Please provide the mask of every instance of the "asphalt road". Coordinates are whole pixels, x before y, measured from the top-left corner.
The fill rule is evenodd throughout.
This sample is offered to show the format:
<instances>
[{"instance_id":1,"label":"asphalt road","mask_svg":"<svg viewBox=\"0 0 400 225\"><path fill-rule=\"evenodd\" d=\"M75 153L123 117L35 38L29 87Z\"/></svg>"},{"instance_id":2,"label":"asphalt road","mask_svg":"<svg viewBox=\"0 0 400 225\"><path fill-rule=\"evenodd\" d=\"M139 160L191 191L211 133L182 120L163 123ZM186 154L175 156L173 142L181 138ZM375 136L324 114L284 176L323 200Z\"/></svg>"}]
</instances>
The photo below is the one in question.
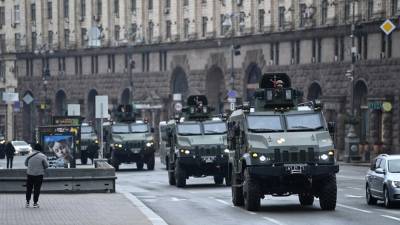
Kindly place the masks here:
<instances>
[{"instance_id":1,"label":"asphalt road","mask_svg":"<svg viewBox=\"0 0 400 225\"><path fill-rule=\"evenodd\" d=\"M315 201L313 206L307 207L300 206L297 196L283 197L268 197L262 201L261 211L255 213L233 206L231 202L231 192L229 187L214 185L213 177L201 178L189 178L187 187L182 189L168 185L167 172L157 159L155 171L137 171L134 164L121 165L121 171L117 172L117 191L127 191L134 195L171 225L205 225L209 224L228 225L246 224L297 225L328 225L332 224L339 225L349 225L358 224L369 225L383 224L388 225L393 224L400 225L400 208L394 209L386 209L380 201L377 206L368 206L365 202L364 177L367 167L362 167L342 165L337 176L338 184L338 202L336 211L326 212L320 209L318 200ZM22 163L26 156L16 156L15 161L15 168L24 168ZM0 160L0 168L5 166L5 160Z\"/></svg>"},{"instance_id":2,"label":"asphalt road","mask_svg":"<svg viewBox=\"0 0 400 225\"><path fill-rule=\"evenodd\" d=\"M171 225L179 225L196 224L200 225L213 224L223 225L252 224L297 225L301 224L308 225L330 224L341 225L364 224L362 225L391 224L400 224L400 209L385 209L381 202L376 206L368 206L365 201L364 178L367 167L341 166L340 172L337 176L338 182L338 202L336 211L327 212L320 209L318 200L315 201L313 206L307 207L300 206L297 196L283 197L266 197L262 202L261 210L257 212L249 212L241 208L233 207L231 200L231 192L229 187L214 185L212 177L202 178L189 178L187 187L182 189L168 185L167 173L161 164L157 162L155 171L136 171L134 164L121 166L121 171L117 173L117 189L127 190L134 195Z\"/></svg>"}]
</instances>

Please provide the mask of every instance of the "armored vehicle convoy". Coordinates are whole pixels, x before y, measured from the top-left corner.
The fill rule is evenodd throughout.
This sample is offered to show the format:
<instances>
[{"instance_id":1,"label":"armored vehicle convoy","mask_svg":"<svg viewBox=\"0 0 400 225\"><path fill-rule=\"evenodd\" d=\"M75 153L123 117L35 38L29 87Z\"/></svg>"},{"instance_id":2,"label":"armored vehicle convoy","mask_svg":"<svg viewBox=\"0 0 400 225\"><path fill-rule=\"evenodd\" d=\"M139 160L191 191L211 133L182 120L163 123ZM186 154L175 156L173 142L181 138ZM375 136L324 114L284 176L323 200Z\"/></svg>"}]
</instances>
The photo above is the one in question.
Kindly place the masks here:
<instances>
[{"instance_id":1,"label":"armored vehicle convoy","mask_svg":"<svg viewBox=\"0 0 400 225\"><path fill-rule=\"evenodd\" d=\"M83 164L87 164L88 157L89 158L95 158L91 155L94 152L90 152L90 149L97 149L99 148L99 144L97 136L92 126L88 124L82 123L81 128L80 150L79 152L82 165Z\"/></svg>"},{"instance_id":2,"label":"armored vehicle convoy","mask_svg":"<svg viewBox=\"0 0 400 225\"><path fill-rule=\"evenodd\" d=\"M174 121L169 121L167 125L169 153L165 154L170 185L175 185L178 187L185 187L187 179L191 176L196 177L213 176L215 184L222 184L225 178L226 183L230 185L230 177L228 173L228 156L225 152L226 146L226 134L227 130L226 123L220 119L212 119L211 113L212 109L207 106L207 97L200 95L188 97L187 106L183 109L184 115L182 118L178 118Z\"/></svg>"},{"instance_id":3,"label":"armored vehicle convoy","mask_svg":"<svg viewBox=\"0 0 400 225\"><path fill-rule=\"evenodd\" d=\"M153 134L153 128L145 121L136 121L136 116L134 111L132 105L120 105L114 114L114 119L116 120L108 129L105 133L107 137L106 138L107 147L109 148L109 154L108 154L110 162L116 170L119 170L119 165L122 163L136 163L137 169L141 171L146 163L148 170L154 170L155 162L155 151Z\"/></svg>"},{"instance_id":4,"label":"armored vehicle convoy","mask_svg":"<svg viewBox=\"0 0 400 225\"><path fill-rule=\"evenodd\" d=\"M335 160L335 151L328 127L321 109L322 105L317 101L300 105L296 103L301 99L302 93L293 89L292 90L289 77L285 74L265 74L259 84L260 89L256 91L254 96L255 104L253 109L248 106L242 106L232 113L228 121L228 148L230 152L230 163L232 170L232 201L235 206L243 206L250 211L257 211L260 206L261 200L265 195L286 196L297 194L301 205L312 205L315 197L319 198L320 206L323 210L334 210L336 206L337 194L336 173L340 170Z\"/></svg>"}]
</instances>

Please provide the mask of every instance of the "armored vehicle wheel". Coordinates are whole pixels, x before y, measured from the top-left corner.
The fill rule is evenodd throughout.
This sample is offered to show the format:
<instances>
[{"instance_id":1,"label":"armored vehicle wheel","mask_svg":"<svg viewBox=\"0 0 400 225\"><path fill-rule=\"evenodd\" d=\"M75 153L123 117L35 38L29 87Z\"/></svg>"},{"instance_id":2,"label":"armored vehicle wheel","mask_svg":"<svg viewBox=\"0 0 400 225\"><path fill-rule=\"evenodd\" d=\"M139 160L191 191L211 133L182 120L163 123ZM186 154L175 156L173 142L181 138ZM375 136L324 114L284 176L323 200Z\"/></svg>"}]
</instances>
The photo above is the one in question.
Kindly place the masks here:
<instances>
[{"instance_id":1,"label":"armored vehicle wheel","mask_svg":"<svg viewBox=\"0 0 400 225\"><path fill-rule=\"evenodd\" d=\"M366 188L366 200L368 205L376 205L377 203L377 199L372 196L370 190L369 185L367 185Z\"/></svg>"},{"instance_id":2,"label":"armored vehicle wheel","mask_svg":"<svg viewBox=\"0 0 400 225\"><path fill-rule=\"evenodd\" d=\"M220 185L223 184L224 178L223 176L219 175L214 175L214 181L216 185Z\"/></svg>"},{"instance_id":3,"label":"armored vehicle wheel","mask_svg":"<svg viewBox=\"0 0 400 225\"><path fill-rule=\"evenodd\" d=\"M244 205L243 190L242 186L237 186L240 185L240 182L238 182L235 174L233 170L232 172L232 184L231 188L232 192L232 202L234 206L242 206Z\"/></svg>"},{"instance_id":4,"label":"armored vehicle wheel","mask_svg":"<svg viewBox=\"0 0 400 225\"><path fill-rule=\"evenodd\" d=\"M180 162L176 162L175 171L175 182L177 187L184 187L186 184L186 173L184 169L179 163Z\"/></svg>"},{"instance_id":5,"label":"armored vehicle wheel","mask_svg":"<svg viewBox=\"0 0 400 225\"><path fill-rule=\"evenodd\" d=\"M301 193L298 195L300 203L303 206L308 206L313 205L314 200L314 196L312 194L308 193Z\"/></svg>"},{"instance_id":6,"label":"armored vehicle wheel","mask_svg":"<svg viewBox=\"0 0 400 225\"><path fill-rule=\"evenodd\" d=\"M245 169L244 174L243 190L244 204L246 210L251 211L258 211L260 207L261 202L260 199L260 188L258 184L250 175L248 169Z\"/></svg>"},{"instance_id":7,"label":"armored vehicle wheel","mask_svg":"<svg viewBox=\"0 0 400 225\"><path fill-rule=\"evenodd\" d=\"M81 151L81 158L80 156L81 160L81 164L86 165L87 163L88 156L87 155L86 151Z\"/></svg>"},{"instance_id":8,"label":"armored vehicle wheel","mask_svg":"<svg viewBox=\"0 0 400 225\"><path fill-rule=\"evenodd\" d=\"M336 177L335 175L331 175L324 179L322 180L320 185L319 196L320 202L320 206L322 210L335 210L336 206L337 196L337 190Z\"/></svg>"},{"instance_id":9,"label":"armored vehicle wheel","mask_svg":"<svg viewBox=\"0 0 400 225\"><path fill-rule=\"evenodd\" d=\"M140 161L136 163L137 170L143 170L144 164L142 161Z\"/></svg>"},{"instance_id":10,"label":"armored vehicle wheel","mask_svg":"<svg viewBox=\"0 0 400 225\"><path fill-rule=\"evenodd\" d=\"M174 172L175 171L170 172L172 171L168 171L168 176L169 184L171 185L175 185L176 183Z\"/></svg>"},{"instance_id":11,"label":"armored vehicle wheel","mask_svg":"<svg viewBox=\"0 0 400 225\"><path fill-rule=\"evenodd\" d=\"M155 158L154 153L149 159L147 163L147 169L150 170L154 170L155 164Z\"/></svg>"},{"instance_id":12,"label":"armored vehicle wheel","mask_svg":"<svg viewBox=\"0 0 400 225\"><path fill-rule=\"evenodd\" d=\"M110 162L111 160L111 163L117 172L118 170L119 172L119 164L120 164L118 160L115 156L113 152L112 155Z\"/></svg>"}]
</instances>

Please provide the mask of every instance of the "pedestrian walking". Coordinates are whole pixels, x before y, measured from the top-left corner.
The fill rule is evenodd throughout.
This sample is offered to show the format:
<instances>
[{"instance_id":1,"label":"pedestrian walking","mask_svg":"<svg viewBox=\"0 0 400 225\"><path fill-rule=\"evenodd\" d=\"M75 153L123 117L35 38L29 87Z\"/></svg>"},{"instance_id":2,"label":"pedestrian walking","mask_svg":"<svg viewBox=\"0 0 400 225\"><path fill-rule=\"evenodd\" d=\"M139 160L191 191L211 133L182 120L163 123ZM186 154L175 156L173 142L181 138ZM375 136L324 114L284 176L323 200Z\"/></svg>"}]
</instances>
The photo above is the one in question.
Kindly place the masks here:
<instances>
[{"instance_id":1,"label":"pedestrian walking","mask_svg":"<svg viewBox=\"0 0 400 225\"><path fill-rule=\"evenodd\" d=\"M34 201L33 208L39 208L38 200L39 200L40 191L43 179L45 172L49 165L46 156L42 152L43 150L40 144L35 144L32 153L26 158L25 162L25 166L27 166L27 171L26 194L26 207L28 208L30 205L30 201L33 189L34 195L33 199Z\"/></svg>"},{"instance_id":2,"label":"pedestrian walking","mask_svg":"<svg viewBox=\"0 0 400 225\"><path fill-rule=\"evenodd\" d=\"M13 146L11 142L8 142L5 148L5 150L7 161L7 168L10 168L10 170L13 166L13 160L15 152L15 148Z\"/></svg>"}]
</instances>

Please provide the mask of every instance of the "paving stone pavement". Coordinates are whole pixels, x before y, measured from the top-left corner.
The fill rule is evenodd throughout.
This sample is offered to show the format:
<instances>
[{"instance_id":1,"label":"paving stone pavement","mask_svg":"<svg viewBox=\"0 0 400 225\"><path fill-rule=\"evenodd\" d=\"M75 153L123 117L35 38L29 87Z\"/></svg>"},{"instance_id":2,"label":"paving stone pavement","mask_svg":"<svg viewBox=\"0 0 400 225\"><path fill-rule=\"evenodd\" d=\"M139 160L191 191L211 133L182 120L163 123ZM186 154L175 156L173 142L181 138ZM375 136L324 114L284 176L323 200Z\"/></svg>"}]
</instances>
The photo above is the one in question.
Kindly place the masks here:
<instances>
[{"instance_id":1,"label":"paving stone pavement","mask_svg":"<svg viewBox=\"0 0 400 225\"><path fill-rule=\"evenodd\" d=\"M25 208L25 194L0 194L0 225L150 225L152 224L144 214L130 201L122 194L117 193L108 193L104 194L41 194L39 200L40 208L32 208L32 201L30 208Z\"/></svg>"}]
</instances>

